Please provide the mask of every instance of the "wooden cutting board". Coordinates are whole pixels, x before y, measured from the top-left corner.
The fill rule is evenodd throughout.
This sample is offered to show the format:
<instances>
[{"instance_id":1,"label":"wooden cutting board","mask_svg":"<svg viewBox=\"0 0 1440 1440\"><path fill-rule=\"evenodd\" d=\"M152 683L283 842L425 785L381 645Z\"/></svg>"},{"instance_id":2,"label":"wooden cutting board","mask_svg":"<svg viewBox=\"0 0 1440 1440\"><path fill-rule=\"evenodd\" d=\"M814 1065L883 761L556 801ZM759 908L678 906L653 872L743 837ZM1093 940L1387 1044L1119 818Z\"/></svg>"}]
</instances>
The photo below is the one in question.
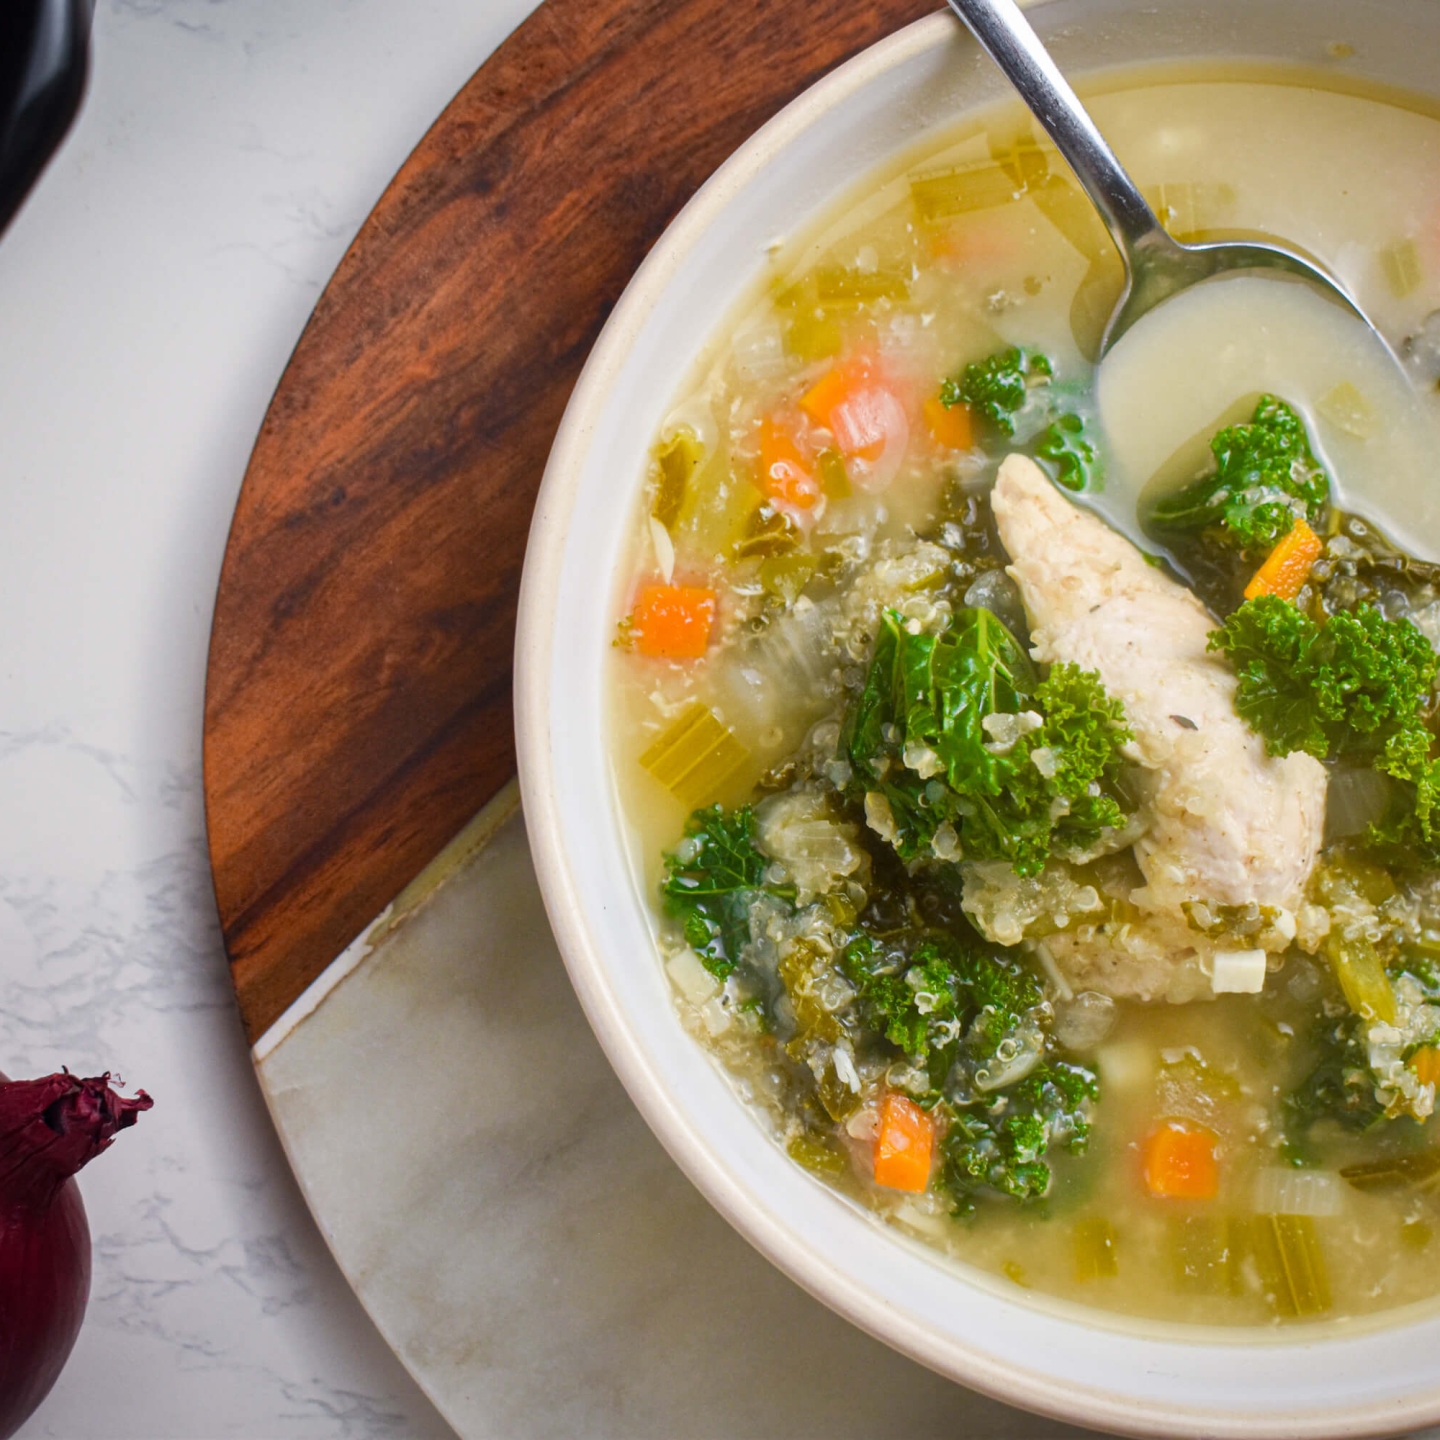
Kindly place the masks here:
<instances>
[{"instance_id":1,"label":"wooden cutting board","mask_svg":"<svg viewBox=\"0 0 1440 1440\"><path fill-rule=\"evenodd\" d=\"M209 654L203 747L209 843L223 933L246 1031L253 1042L514 772L510 665L517 591L532 505L553 435L578 372L608 313L651 244L704 180L756 129L824 72L934 7L933 0L813 0L783 6L744 0L546 0L458 94L391 183L326 289L278 386L248 467L224 558Z\"/></svg>"}]
</instances>

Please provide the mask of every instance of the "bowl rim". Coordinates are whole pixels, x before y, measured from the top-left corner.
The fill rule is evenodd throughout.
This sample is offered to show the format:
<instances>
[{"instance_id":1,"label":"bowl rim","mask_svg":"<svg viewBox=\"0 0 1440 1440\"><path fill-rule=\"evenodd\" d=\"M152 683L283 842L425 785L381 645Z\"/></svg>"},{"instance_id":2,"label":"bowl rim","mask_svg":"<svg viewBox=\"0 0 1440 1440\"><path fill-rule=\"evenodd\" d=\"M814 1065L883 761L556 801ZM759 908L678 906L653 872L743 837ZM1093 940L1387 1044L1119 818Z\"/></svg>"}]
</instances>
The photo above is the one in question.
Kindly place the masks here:
<instances>
[{"instance_id":1,"label":"bowl rim","mask_svg":"<svg viewBox=\"0 0 1440 1440\"><path fill-rule=\"evenodd\" d=\"M802 1244L771 1210L756 1203L679 1111L631 1036L618 997L604 979L603 947L586 921L560 812L550 738L554 621L569 520L580 493L584 462L612 380L681 260L735 196L784 148L851 95L887 71L964 33L944 9L915 21L865 49L809 87L744 142L706 181L656 241L611 312L577 380L550 451L529 532L517 614L514 678L517 767L529 844L546 910L573 987L605 1055L641 1115L674 1161L735 1230L799 1287L864 1332L941 1375L1009 1405L1070 1423L1136 1436L1339 1437L1400 1433L1440 1420L1440 1385L1385 1404L1374 1399L1283 1414L1171 1405L1114 1389L1057 1380L1042 1369L1020 1366L879 1303L864 1284ZM1056 0L1017 0L1024 9L1042 10ZM1293 1345L1326 1343L1294 1331Z\"/></svg>"}]
</instances>

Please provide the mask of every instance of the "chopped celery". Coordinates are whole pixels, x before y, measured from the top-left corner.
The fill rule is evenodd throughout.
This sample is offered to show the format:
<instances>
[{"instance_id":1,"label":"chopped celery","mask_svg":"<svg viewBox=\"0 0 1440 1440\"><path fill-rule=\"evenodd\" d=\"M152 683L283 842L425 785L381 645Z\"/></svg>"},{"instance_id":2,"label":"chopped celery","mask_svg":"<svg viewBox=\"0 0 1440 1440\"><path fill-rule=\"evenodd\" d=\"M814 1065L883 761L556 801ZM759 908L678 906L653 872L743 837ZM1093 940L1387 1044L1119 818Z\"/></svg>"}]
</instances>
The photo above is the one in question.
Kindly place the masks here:
<instances>
[{"instance_id":1,"label":"chopped celery","mask_svg":"<svg viewBox=\"0 0 1440 1440\"><path fill-rule=\"evenodd\" d=\"M1090 1217L1074 1225L1073 1234L1076 1279L1081 1282L1117 1274L1116 1233L1110 1221L1102 1217Z\"/></svg>"},{"instance_id":2,"label":"chopped celery","mask_svg":"<svg viewBox=\"0 0 1440 1440\"><path fill-rule=\"evenodd\" d=\"M1207 1215L1189 1215L1172 1218L1170 1229L1171 1249L1177 1288L1188 1293L1215 1295L1228 1294L1239 1295L1243 1288L1243 1261L1246 1248L1244 1221Z\"/></svg>"},{"instance_id":3,"label":"chopped celery","mask_svg":"<svg viewBox=\"0 0 1440 1440\"><path fill-rule=\"evenodd\" d=\"M1044 183L1049 178L1049 153L1037 143L1032 133L1026 131L1011 142L998 144L991 138L991 158L1015 180L1022 189L1031 189Z\"/></svg>"},{"instance_id":4,"label":"chopped celery","mask_svg":"<svg viewBox=\"0 0 1440 1440\"><path fill-rule=\"evenodd\" d=\"M793 605L814 573L817 562L812 554L797 551L786 554L770 556L763 561L760 567L759 578L765 591L779 599L788 607Z\"/></svg>"},{"instance_id":5,"label":"chopped celery","mask_svg":"<svg viewBox=\"0 0 1440 1440\"><path fill-rule=\"evenodd\" d=\"M1251 1242L1261 1279L1271 1303L1281 1315L1298 1318L1322 1314L1330 1308L1331 1302L1323 1255L1316 1232L1314 1220L1308 1216L1271 1215L1258 1217L1251 1228Z\"/></svg>"},{"instance_id":6,"label":"chopped celery","mask_svg":"<svg viewBox=\"0 0 1440 1440\"><path fill-rule=\"evenodd\" d=\"M813 362L838 354L843 344L840 328L836 321L818 310L812 313L796 315L785 330L785 346L790 353L803 360Z\"/></svg>"},{"instance_id":7,"label":"chopped celery","mask_svg":"<svg viewBox=\"0 0 1440 1440\"><path fill-rule=\"evenodd\" d=\"M690 429L682 428L656 446L654 453L655 494L651 509L652 516L668 529L674 525L680 514L685 501L690 480L704 455L704 446Z\"/></svg>"},{"instance_id":8,"label":"chopped celery","mask_svg":"<svg viewBox=\"0 0 1440 1440\"><path fill-rule=\"evenodd\" d=\"M1228 219L1234 208L1236 195L1233 187L1227 184L1214 184L1182 182L1145 187L1142 192L1166 230L1177 240L1192 238Z\"/></svg>"},{"instance_id":9,"label":"chopped celery","mask_svg":"<svg viewBox=\"0 0 1440 1440\"><path fill-rule=\"evenodd\" d=\"M1372 941L1361 932L1347 936L1333 932L1326 939L1322 950L1332 966L1347 1001L1355 1013L1363 1017L1394 1024L1397 1012L1394 992L1380 955Z\"/></svg>"},{"instance_id":10,"label":"chopped celery","mask_svg":"<svg viewBox=\"0 0 1440 1440\"><path fill-rule=\"evenodd\" d=\"M781 555L793 550L799 545L801 537L799 530L788 517L767 503L761 503L751 514L733 548L735 558L740 559Z\"/></svg>"},{"instance_id":11,"label":"chopped celery","mask_svg":"<svg viewBox=\"0 0 1440 1440\"><path fill-rule=\"evenodd\" d=\"M696 808L713 799L723 786L749 758L749 752L717 718L707 706L697 701L681 714L639 758L639 764L673 794L688 809Z\"/></svg>"},{"instance_id":12,"label":"chopped celery","mask_svg":"<svg viewBox=\"0 0 1440 1440\"><path fill-rule=\"evenodd\" d=\"M1428 1186L1440 1179L1440 1148L1431 1148L1419 1152L1342 1167L1339 1173L1350 1185L1364 1192L1393 1190L1408 1187Z\"/></svg>"},{"instance_id":13,"label":"chopped celery","mask_svg":"<svg viewBox=\"0 0 1440 1440\"><path fill-rule=\"evenodd\" d=\"M930 223L979 210L1001 206L1018 198L1024 191L1024 182L1017 180L1015 174L998 164L984 162L911 178L911 193L921 220Z\"/></svg>"},{"instance_id":14,"label":"chopped celery","mask_svg":"<svg viewBox=\"0 0 1440 1440\"><path fill-rule=\"evenodd\" d=\"M1382 250L1380 258L1387 283L1395 298L1404 298L1412 293L1419 285L1422 277L1418 250L1413 239L1407 238Z\"/></svg>"},{"instance_id":15,"label":"chopped celery","mask_svg":"<svg viewBox=\"0 0 1440 1440\"><path fill-rule=\"evenodd\" d=\"M907 299L910 287L909 276L893 271L879 270L868 272L837 266L818 267L814 273L817 298L822 306L837 303L852 305L863 305L882 299Z\"/></svg>"},{"instance_id":16,"label":"chopped celery","mask_svg":"<svg viewBox=\"0 0 1440 1440\"><path fill-rule=\"evenodd\" d=\"M817 468L823 492L828 500L842 500L849 497L852 491L843 457L836 450L828 449L821 452L817 461Z\"/></svg>"},{"instance_id":17,"label":"chopped celery","mask_svg":"<svg viewBox=\"0 0 1440 1440\"><path fill-rule=\"evenodd\" d=\"M742 470L732 470L728 455L710 455L691 477L677 527L671 527L677 548L695 552L703 558L729 558L730 549L743 535L751 516L765 497Z\"/></svg>"},{"instance_id":18,"label":"chopped celery","mask_svg":"<svg viewBox=\"0 0 1440 1440\"><path fill-rule=\"evenodd\" d=\"M791 1140L787 1146L787 1152L791 1158L804 1168L823 1178L835 1179L843 1175L847 1167L845 1157L833 1142L817 1136L802 1134Z\"/></svg>"}]
</instances>

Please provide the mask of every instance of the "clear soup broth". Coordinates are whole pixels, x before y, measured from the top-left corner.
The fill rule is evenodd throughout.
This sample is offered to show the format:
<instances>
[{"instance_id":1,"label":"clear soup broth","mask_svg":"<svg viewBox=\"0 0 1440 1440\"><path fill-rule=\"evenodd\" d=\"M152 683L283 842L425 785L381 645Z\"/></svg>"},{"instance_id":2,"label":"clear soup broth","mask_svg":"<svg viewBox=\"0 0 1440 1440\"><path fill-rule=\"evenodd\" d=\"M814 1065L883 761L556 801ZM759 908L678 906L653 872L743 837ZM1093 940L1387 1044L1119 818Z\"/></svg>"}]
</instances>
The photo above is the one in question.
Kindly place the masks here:
<instances>
[{"instance_id":1,"label":"clear soup broth","mask_svg":"<svg viewBox=\"0 0 1440 1440\"><path fill-rule=\"evenodd\" d=\"M1015 106L982 112L858 188L808 235L777 250L764 284L706 350L655 442L617 608L610 725L614 771L679 1014L794 1160L889 1223L1018 1285L1134 1315L1234 1326L1331 1319L1417 1302L1440 1292L1440 1151L1431 1132L1440 1061L1440 805L1433 741L1440 595L1429 510L1440 340L1440 122L1420 105L1331 89L1324 74L1150 72L1087 95L1099 124L1179 239L1262 233L1298 243L1338 272L1406 354L1419 397L1395 388L1338 311L1280 281L1232 280L1095 367L1091 357L1120 283L1119 262L1065 166Z\"/></svg>"}]
</instances>

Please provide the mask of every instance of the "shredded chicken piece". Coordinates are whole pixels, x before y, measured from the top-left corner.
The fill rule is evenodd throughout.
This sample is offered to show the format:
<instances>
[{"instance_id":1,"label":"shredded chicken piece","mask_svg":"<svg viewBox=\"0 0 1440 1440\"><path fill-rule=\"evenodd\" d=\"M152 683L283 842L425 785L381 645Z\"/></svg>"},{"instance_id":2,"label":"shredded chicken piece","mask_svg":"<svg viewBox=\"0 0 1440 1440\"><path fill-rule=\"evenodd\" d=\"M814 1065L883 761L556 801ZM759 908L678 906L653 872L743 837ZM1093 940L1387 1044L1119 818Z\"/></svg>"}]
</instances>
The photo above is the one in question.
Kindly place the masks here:
<instances>
[{"instance_id":1,"label":"shredded chicken piece","mask_svg":"<svg viewBox=\"0 0 1440 1440\"><path fill-rule=\"evenodd\" d=\"M1213 907L1257 904L1294 916L1322 843L1327 773L1318 761L1302 752L1275 759L1234 709L1235 676L1222 658L1206 651L1206 640L1215 623L1195 596L1151 565L1129 541L1061 495L1032 460L1013 454L1002 464L993 496L994 515L1032 626L1032 655L1041 662L1068 661L1098 672L1108 691L1122 702L1135 738L1130 754L1147 778L1148 829L1134 847L1145 882L1125 897L1130 918L1053 935L1045 943L1073 984L1115 996L1181 1001L1210 993L1210 965L1216 948L1234 948L1233 941L1209 939L1187 923L1181 905L1197 901ZM1280 951L1287 943L1282 926L1249 943Z\"/></svg>"}]
</instances>

